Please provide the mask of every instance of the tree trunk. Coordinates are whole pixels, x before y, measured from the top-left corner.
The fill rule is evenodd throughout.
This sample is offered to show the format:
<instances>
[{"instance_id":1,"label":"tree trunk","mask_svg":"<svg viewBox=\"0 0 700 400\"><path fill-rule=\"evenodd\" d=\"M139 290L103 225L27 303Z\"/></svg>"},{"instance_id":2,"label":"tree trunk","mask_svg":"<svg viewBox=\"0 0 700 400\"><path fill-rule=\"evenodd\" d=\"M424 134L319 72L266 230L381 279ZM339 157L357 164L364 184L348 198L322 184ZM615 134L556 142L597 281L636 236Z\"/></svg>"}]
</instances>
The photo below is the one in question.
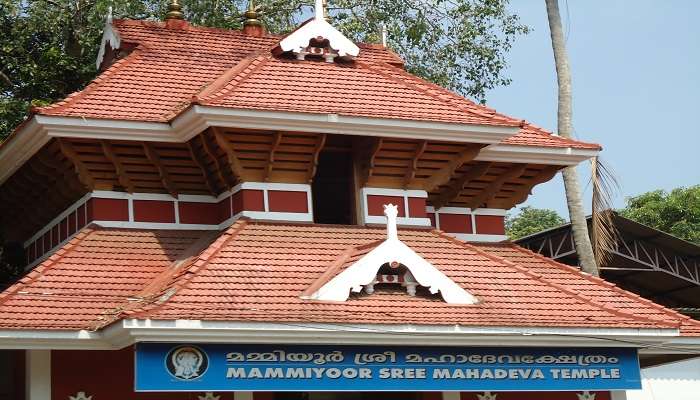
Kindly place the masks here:
<instances>
[{"instance_id":1,"label":"tree trunk","mask_svg":"<svg viewBox=\"0 0 700 400\"><path fill-rule=\"evenodd\" d=\"M559 11L558 0L545 0L547 11L558 82L558 132L560 136L570 138L572 131L572 93L571 76L562 29L561 17ZM597 276L599 274L589 236L587 224L583 208L582 195L577 172L575 167L567 167L562 172L565 188L566 197L575 245L581 268L584 272Z\"/></svg>"}]
</instances>

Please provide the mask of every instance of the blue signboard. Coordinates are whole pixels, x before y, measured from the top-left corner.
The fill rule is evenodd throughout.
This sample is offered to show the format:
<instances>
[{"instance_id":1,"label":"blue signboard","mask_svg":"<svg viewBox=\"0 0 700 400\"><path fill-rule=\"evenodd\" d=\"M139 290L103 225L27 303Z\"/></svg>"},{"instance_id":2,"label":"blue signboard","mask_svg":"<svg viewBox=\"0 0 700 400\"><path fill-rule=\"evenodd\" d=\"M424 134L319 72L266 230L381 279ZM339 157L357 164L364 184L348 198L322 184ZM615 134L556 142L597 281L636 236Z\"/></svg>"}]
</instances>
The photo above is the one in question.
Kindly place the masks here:
<instances>
[{"instance_id":1,"label":"blue signboard","mask_svg":"<svg viewBox=\"0 0 700 400\"><path fill-rule=\"evenodd\" d=\"M515 391L620 390L641 388L640 373L636 349L622 348L529 348L357 346L182 344L143 343L136 346L135 391L411 391Z\"/></svg>"}]
</instances>

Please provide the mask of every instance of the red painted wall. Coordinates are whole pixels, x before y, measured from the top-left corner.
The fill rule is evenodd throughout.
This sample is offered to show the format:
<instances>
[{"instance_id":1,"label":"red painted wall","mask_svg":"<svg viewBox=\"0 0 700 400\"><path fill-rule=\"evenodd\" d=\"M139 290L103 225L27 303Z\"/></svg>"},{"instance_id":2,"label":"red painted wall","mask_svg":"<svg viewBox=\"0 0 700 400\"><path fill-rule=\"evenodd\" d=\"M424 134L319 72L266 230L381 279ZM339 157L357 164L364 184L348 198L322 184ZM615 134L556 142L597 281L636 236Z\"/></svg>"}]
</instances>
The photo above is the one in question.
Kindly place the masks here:
<instances>
[{"instance_id":1,"label":"red painted wall","mask_svg":"<svg viewBox=\"0 0 700 400\"><path fill-rule=\"evenodd\" d=\"M204 393L134 393L133 389L134 375L133 369L134 361L133 347L117 351L52 351L52 400L65 400L81 391L97 400L196 400ZM219 400L233 400L233 393L215 393L221 396Z\"/></svg>"},{"instance_id":2,"label":"red painted wall","mask_svg":"<svg viewBox=\"0 0 700 400\"><path fill-rule=\"evenodd\" d=\"M308 213L308 200L306 192L269 190L268 193L268 201L269 211L274 212L283 212L304 213Z\"/></svg>"},{"instance_id":3,"label":"red painted wall","mask_svg":"<svg viewBox=\"0 0 700 400\"><path fill-rule=\"evenodd\" d=\"M96 220L119 221L129 221L128 201L125 199L108 199L92 198L87 202L88 212L88 220L91 221Z\"/></svg>"},{"instance_id":4,"label":"red painted wall","mask_svg":"<svg viewBox=\"0 0 700 400\"><path fill-rule=\"evenodd\" d=\"M389 196L371 195L367 195L367 199L368 215L373 216L384 216L384 210L383 206L388 204L392 204L397 206L398 210L398 217L405 217L405 211L404 198L400 196Z\"/></svg>"},{"instance_id":5,"label":"red painted wall","mask_svg":"<svg viewBox=\"0 0 700 400\"><path fill-rule=\"evenodd\" d=\"M463 233L468 234L473 232L471 220L471 215L455 214L439 214L440 230L450 233Z\"/></svg>"},{"instance_id":6,"label":"red painted wall","mask_svg":"<svg viewBox=\"0 0 700 400\"><path fill-rule=\"evenodd\" d=\"M408 200L409 216L412 218L426 218L427 214L426 213L426 198L417 198L409 197Z\"/></svg>"},{"instance_id":7,"label":"red painted wall","mask_svg":"<svg viewBox=\"0 0 700 400\"><path fill-rule=\"evenodd\" d=\"M233 213L234 215L244 210L249 211L264 211L264 192L261 190L252 190L244 189L232 195L232 201Z\"/></svg>"},{"instance_id":8,"label":"red painted wall","mask_svg":"<svg viewBox=\"0 0 700 400\"><path fill-rule=\"evenodd\" d=\"M228 218L228 216L222 218L220 204L215 203L178 202L180 223L189 224L208 224L212 225L221 223L224 220ZM226 204L226 210L230 210L230 206Z\"/></svg>"},{"instance_id":9,"label":"red painted wall","mask_svg":"<svg viewBox=\"0 0 700 400\"><path fill-rule=\"evenodd\" d=\"M505 234L504 217L500 216L476 215L476 234L484 234L503 235Z\"/></svg>"},{"instance_id":10,"label":"red painted wall","mask_svg":"<svg viewBox=\"0 0 700 400\"><path fill-rule=\"evenodd\" d=\"M133 203L134 221L142 222L165 223L175 223L175 215L174 202L170 201L138 200L134 200Z\"/></svg>"}]
</instances>

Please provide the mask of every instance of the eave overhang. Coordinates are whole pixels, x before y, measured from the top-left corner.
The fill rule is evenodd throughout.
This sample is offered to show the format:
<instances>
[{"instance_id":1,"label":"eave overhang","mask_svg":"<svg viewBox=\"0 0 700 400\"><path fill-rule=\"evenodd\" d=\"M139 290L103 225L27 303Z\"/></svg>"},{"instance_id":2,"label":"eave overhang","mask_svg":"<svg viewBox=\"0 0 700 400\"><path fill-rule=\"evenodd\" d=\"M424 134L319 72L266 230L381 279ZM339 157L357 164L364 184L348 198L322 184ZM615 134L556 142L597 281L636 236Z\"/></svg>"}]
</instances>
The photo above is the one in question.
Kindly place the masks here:
<instances>
[{"instance_id":1,"label":"eave overhang","mask_svg":"<svg viewBox=\"0 0 700 400\"><path fill-rule=\"evenodd\" d=\"M232 128L323 133L428 140L437 140L464 143L495 144L517 133L519 128L514 126L479 125L349 116L334 114L321 114L235 109L194 105L181 113L169 123L54 116L36 114L17 132L0 146L0 184L4 181L53 137L81 138L161 142L186 142L210 126Z\"/></svg>"},{"instance_id":2,"label":"eave overhang","mask_svg":"<svg viewBox=\"0 0 700 400\"><path fill-rule=\"evenodd\" d=\"M12 330L0 330L0 349L41 349L112 350L119 349L141 342L283 344L332 344L365 345L395 344L399 338L402 345L434 345L438 343L445 346L537 346L558 347L637 347L644 354L667 354L695 352L700 353L700 338L680 338L678 329L581 328L535 327L476 327L456 325L370 324L274 323L209 321L189 320L151 320L129 319L120 321L100 331Z\"/></svg>"},{"instance_id":3,"label":"eave overhang","mask_svg":"<svg viewBox=\"0 0 700 400\"><path fill-rule=\"evenodd\" d=\"M335 114L320 114L239 109L192 105L168 123L55 116L36 114L0 146L0 184L8 178L52 138L56 137L181 143L186 142L209 127L217 127L297 132L308 132L439 141L462 143L479 143L489 145L480 152L475 160L518 163L531 163L568 166L577 164L598 154L599 150L539 146L503 145L501 141L518 133L519 127L513 126L479 125L348 116Z\"/></svg>"}]
</instances>

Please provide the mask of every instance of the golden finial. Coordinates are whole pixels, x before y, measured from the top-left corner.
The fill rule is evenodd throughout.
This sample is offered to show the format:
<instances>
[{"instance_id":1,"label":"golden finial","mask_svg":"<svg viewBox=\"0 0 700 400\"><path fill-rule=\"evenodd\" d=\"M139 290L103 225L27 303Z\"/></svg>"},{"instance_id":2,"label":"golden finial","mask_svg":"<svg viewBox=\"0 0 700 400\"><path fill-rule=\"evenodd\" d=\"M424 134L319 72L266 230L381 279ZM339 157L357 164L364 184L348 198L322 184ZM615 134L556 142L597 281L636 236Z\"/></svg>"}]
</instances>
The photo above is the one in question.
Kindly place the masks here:
<instances>
[{"instance_id":1,"label":"golden finial","mask_svg":"<svg viewBox=\"0 0 700 400\"><path fill-rule=\"evenodd\" d=\"M328 22L330 22L330 17L328 11L328 2L327 0L323 0L322 3L323 18Z\"/></svg>"},{"instance_id":2,"label":"golden finial","mask_svg":"<svg viewBox=\"0 0 700 400\"><path fill-rule=\"evenodd\" d=\"M184 15L182 11L182 7L179 3L178 0L171 0L170 4L168 6L168 11L165 17L165 20L169 20L173 19L178 20L182 20L184 19Z\"/></svg>"},{"instance_id":3,"label":"golden finial","mask_svg":"<svg viewBox=\"0 0 700 400\"><path fill-rule=\"evenodd\" d=\"M262 26L261 22L258 18L258 14L255 7L254 0L249 0L249 6L247 10L244 14L245 19L244 20L244 26L246 27L251 26L255 27Z\"/></svg>"}]
</instances>

